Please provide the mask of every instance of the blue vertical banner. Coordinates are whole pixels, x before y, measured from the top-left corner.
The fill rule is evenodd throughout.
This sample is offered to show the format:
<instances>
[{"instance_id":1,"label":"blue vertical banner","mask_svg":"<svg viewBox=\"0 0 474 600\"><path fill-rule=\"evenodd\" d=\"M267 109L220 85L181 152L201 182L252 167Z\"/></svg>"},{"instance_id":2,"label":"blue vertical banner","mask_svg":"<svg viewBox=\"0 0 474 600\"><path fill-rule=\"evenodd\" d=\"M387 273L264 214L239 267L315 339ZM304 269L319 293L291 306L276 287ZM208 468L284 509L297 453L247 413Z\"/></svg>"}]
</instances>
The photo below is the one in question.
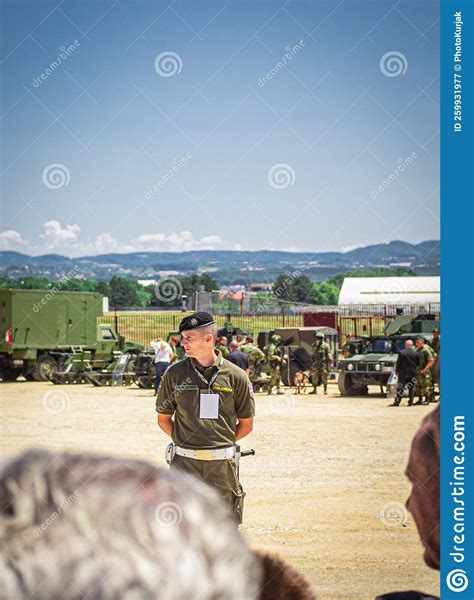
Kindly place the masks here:
<instances>
[{"instance_id":1,"label":"blue vertical banner","mask_svg":"<svg viewBox=\"0 0 474 600\"><path fill-rule=\"evenodd\" d=\"M473 490L474 468L474 399L472 343L474 324L471 320L474 296L473 249L474 227L474 187L473 183L474 161L474 96L473 89L474 69L474 0L442 0L441 5L441 222L442 331L443 347L440 361L442 389L441 418L441 599L474 599L474 499Z\"/></svg>"}]
</instances>

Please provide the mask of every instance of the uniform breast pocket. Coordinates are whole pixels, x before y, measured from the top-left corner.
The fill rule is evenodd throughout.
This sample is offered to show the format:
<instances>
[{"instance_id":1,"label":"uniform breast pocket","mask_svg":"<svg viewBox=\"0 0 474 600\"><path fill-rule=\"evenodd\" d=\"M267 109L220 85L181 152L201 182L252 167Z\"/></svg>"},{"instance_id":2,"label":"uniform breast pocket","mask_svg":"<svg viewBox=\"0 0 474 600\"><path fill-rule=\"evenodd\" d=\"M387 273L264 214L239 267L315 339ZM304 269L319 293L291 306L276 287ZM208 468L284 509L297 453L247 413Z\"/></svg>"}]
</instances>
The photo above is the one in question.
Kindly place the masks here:
<instances>
[{"instance_id":1,"label":"uniform breast pocket","mask_svg":"<svg viewBox=\"0 0 474 600\"><path fill-rule=\"evenodd\" d=\"M187 411L195 409L199 403L199 397L200 391L198 385L189 385L183 386L176 385L174 390L176 399L177 410L182 410Z\"/></svg>"}]
</instances>

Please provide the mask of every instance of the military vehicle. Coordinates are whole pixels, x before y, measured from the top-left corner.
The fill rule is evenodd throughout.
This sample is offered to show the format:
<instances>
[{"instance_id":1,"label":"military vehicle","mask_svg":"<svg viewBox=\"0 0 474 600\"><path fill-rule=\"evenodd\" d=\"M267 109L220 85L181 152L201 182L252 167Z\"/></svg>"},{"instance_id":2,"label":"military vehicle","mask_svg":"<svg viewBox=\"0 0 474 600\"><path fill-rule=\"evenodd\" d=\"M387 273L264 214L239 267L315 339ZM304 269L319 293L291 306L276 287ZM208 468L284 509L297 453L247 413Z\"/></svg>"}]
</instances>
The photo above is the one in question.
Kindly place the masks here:
<instances>
[{"instance_id":1,"label":"military vehicle","mask_svg":"<svg viewBox=\"0 0 474 600\"><path fill-rule=\"evenodd\" d=\"M244 338L248 335L253 335L253 330L248 328L243 329L238 327L234 327L231 322L232 321L227 321L223 328L219 328L217 333L218 337L225 336L229 343L237 336Z\"/></svg>"},{"instance_id":2,"label":"military vehicle","mask_svg":"<svg viewBox=\"0 0 474 600\"><path fill-rule=\"evenodd\" d=\"M155 352L151 349L147 349L135 358L130 368L133 372L132 382L141 388L148 389L153 388L155 376ZM177 361L185 358L185 352L180 343L181 335L179 331L172 331L168 333L166 340L171 347Z\"/></svg>"},{"instance_id":3,"label":"military vehicle","mask_svg":"<svg viewBox=\"0 0 474 600\"><path fill-rule=\"evenodd\" d=\"M391 374L393 373L399 352L403 349L407 339L415 339L416 335L422 334L429 340L432 336L432 332L439 327L440 322L432 315L421 315L414 317L399 315L388 322L384 329L384 335L378 336L366 336L361 338L363 347L361 352L339 362L340 371L338 377L338 387L342 396L353 396L368 395L368 385L379 385L382 394L387 387Z\"/></svg>"},{"instance_id":4,"label":"military vehicle","mask_svg":"<svg viewBox=\"0 0 474 600\"><path fill-rule=\"evenodd\" d=\"M132 357L144 350L144 345L133 342L126 341L124 337L116 333L111 324L96 324L97 333L95 347L79 350L75 349L64 361L61 369L55 369L49 378L56 384L74 384L91 382L95 385L106 385L107 373L111 379L115 369L119 369L123 367L126 360L126 367ZM92 380L90 376L94 374L103 374Z\"/></svg>"},{"instance_id":5,"label":"military vehicle","mask_svg":"<svg viewBox=\"0 0 474 600\"><path fill-rule=\"evenodd\" d=\"M330 346L333 357L333 361L337 361L338 343L338 334L336 329L325 327L316 326L312 327L287 327L279 328L269 331L263 331L258 334L258 345L263 350L269 343L272 335L279 335L282 340L281 345L284 349L286 357L286 365L283 365L280 370L283 383L288 386L292 386L294 381L294 376L297 371L310 372L312 361L313 345L316 341L316 333L322 332ZM265 362L262 366L262 373L269 373L269 366Z\"/></svg>"},{"instance_id":6,"label":"military vehicle","mask_svg":"<svg viewBox=\"0 0 474 600\"><path fill-rule=\"evenodd\" d=\"M135 382L135 363L139 356L140 350L135 351L117 352L114 360L108 364L104 369L89 371L85 373L86 380L96 386L128 386Z\"/></svg>"},{"instance_id":7,"label":"military vehicle","mask_svg":"<svg viewBox=\"0 0 474 600\"><path fill-rule=\"evenodd\" d=\"M97 293L87 292L64 292L53 289L49 290L0 290L0 315L1 329L0 352L0 375L3 381L14 381L20 376L39 381L48 381L54 372L62 372L66 370L77 372L100 367L114 359L114 351L122 352L131 349L144 348L139 344L128 342L116 333L111 325L97 325L97 317L103 315L103 296ZM78 372L76 381L81 379Z\"/></svg>"}]
</instances>

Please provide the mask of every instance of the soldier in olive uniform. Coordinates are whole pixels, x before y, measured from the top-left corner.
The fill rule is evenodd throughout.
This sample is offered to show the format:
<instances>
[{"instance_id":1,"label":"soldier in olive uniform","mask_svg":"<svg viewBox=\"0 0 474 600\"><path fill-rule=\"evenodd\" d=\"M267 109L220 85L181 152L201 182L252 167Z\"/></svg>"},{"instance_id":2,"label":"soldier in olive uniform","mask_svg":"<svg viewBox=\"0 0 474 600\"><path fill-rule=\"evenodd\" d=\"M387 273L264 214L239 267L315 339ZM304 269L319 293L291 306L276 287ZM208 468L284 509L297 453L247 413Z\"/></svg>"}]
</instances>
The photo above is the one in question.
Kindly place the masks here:
<instances>
[{"instance_id":1,"label":"soldier in olive uniform","mask_svg":"<svg viewBox=\"0 0 474 600\"><path fill-rule=\"evenodd\" d=\"M265 355L270 367L270 384L268 388L268 395L272 394L272 388L276 386L277 394L283 394L284 392L280 390L281 380L281 375L280 368L285 362L281 354L281 349L279 346L281 343L281 337L277 335L273 335L269 344L265 348Z\"/></svg>"},{"instance_id":2,"label":"soldier in olive uniform","mask_svg":"<svg viewBox=\"0 0 474 600\"><path fill-rule=\"evenodd\" d=\"M416 340L417 351L420 359L417 372L416 391L419 400L414 404L417 405L421 404L426 405L429 403L432 391L431 374L431 368L435 361L433 352L423 336L419 336Z\"/></svg>"},{"instance_id":3,"label":"soldier in olive uniform","mask_svg":"<svg viewBox=\"0 0 474 600\"><path fill-rule=\"evenodd\" d=\"M249 377L252 384L259 375L258 368L259 363L265 359L265 355L262 351L253 341L253 336L246 336L246 343L239 348L246 354L249 360Z\"/></svg>"},{"instance_id":4,"label":"soldier in olive uniform","mask_svg":"<svg viewBox=\"0 0 474 600\"><path fill-rule=\"evenodd\" d=\"M252 387L247 375L242 369L224 359L220 351L213 348L218 330L211 314L199 311L183 319L179 329L182 335L181 343L186 351L186 358L170 366L162 378L156 402L159 427L174 440L167 448L167 460L170 466L190 473L218 489L231 508L237 523L242 523L244 493L238 479L236 457L238 460L236 442L252 431L255 405Z\"/></svg>"},{"instance_id":5,"label":"soldier in olive uniform","mask_svg":"<svg viewBox=\"0 0 474 600\"><path fill-rule=\"evenodd\" d=\"M215 345L216 350L219 350L224 358L228 358L227 357L229 353L229 349L227 345L227 338L224 336L220 336L217 341L216 347Z\"/></svg>"},{"instance_id":6,"label":"soldier in olive uniform","mask_svg":"<svg viewBox=\"0 0 474 600\"><path fill-rule=\"evenodd\" d=\"M317 387L320 381L323 385L324 389L324 394L327 395L327 385L330 366L332 358L329 344L324 341L324 335L321 331L316 334L317 340L314 345L314 349L312 358L311 379L313 385L313 389L310 393L317 393Z\"/></svg>"},{"instance_id":7,"label":"soldier in olive uniform","mask_svg":"<svg viewBox=\"0 0 474 600\"><path fill-rule=\"evenodd\" d=\"M433 331L433 336L429 344L434 353L435 361L433 366L431 370L431 395L430 402L437 402L435 395L435 382L438 387L438 393L440 386L440 332L438 328Z\"/></svg>"},{"instance_id":8,"label":"soldier in olive uniform","mask_svg":"<svg viewBox=\"0 0 474 600\"><path fill-rule=\"evenodd\" d=\"M352 355L351 350L351 343L350 345L351 339L351 335L349 334L347 335L346 336L346 340L341 349L344 358L348 358Z\"/></svg>"}]
</instances>

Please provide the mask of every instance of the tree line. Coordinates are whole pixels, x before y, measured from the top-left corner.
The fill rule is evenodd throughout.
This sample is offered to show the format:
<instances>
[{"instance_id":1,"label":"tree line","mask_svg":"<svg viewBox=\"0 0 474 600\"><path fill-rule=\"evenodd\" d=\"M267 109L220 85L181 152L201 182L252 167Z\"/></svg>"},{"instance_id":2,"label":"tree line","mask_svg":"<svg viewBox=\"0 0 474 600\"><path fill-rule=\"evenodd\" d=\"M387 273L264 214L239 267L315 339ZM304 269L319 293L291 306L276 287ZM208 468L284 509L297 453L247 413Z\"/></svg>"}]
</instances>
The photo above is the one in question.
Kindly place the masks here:
<instances>
[{"instance_id":1,"label":"tree line","mask_svg":"<svg viewBox=\"0 0 474 600\"><path fill-rule=\"evenodd\" d=\"M136 280L120 276L113 276L107 281L101 281L73 278L56 281L40 276L32 276L17 278L6 276L0 277L0 289L15 289L48 290L54 288L65 291L96 292L108 297L110 306L119 308L128 307L179 307L182 296L189 296L198 290L213 291L220 289L217 283L209 274L199 274L169 278L177 287L179 292L171 302L158 293L154 285L142 285ZM305 274L279 275L273 286L273 296L279 300L312 304L329 305L336 305L344 277L416 276L415 272L407 268L362 268L352 271L341 273L319 283L315 283ZM167 282L164 277L161 282Z\"/></svg>"},{"instance_id":2,"label":"tree line","mask_svg":"<svg viewBox=\"0 0 474 600\"><path fill-rule=\"evenodd\" d=\"M273 286L273 294L281 300L303 303L325 305L337 305L339 294L341 288L345 277L385 277L416 276L415 272L408 268L396 268L392 269L380 267L381 268L360 268L356 270L340 273L326 280L319 283L313 283L309 277L305 274L291 275L280 275L275 282Z\"/></svg>"}]
</instances>

